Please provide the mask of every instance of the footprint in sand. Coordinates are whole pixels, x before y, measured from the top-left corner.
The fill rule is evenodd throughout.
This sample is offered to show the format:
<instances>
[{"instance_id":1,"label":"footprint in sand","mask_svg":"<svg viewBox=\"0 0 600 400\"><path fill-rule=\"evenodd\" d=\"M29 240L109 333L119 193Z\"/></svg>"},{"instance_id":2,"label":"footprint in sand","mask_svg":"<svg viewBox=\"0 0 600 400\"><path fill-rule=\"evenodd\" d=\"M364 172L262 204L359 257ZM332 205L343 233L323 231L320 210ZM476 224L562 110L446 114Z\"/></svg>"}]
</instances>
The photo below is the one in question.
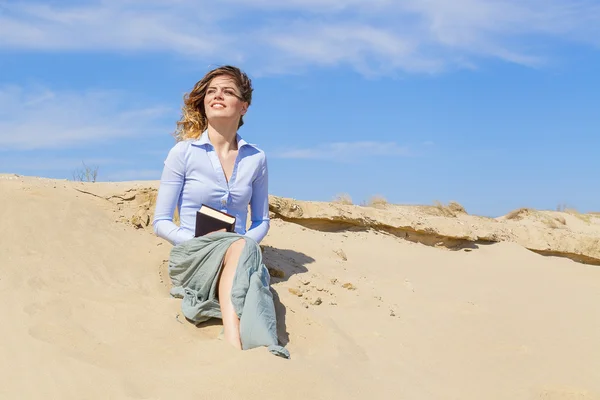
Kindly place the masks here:
<instances>
[{"instance_id":1,"label":"footprint in sand","mask_svg":"<svg viewBox=\"0 0 600 400\"><path fill-rule=\"evenodd\" d=\"M32 316L39 314L40 312L44 310L44 307L39 303L33 303L26 305L23 309L23 310L27 315Z\"/></svg>"},{"instance_id":2,"label":"footprint in sand","mask_svg":"<svg viewBox=\"0 0 600 400\"><path fill-rule=\"evenodd\" d=\"M39 277L35 276L27 280L27 283L30 288L35 289L46 289L48 285L47 284L45 280Z\"/></svg>"},{"instance_id":3,"label":"footprint in sand","mask_svg":"<svg viewBox=\"0 0 600 400\"><path fill-rule=\"evenodd\" d=\"M160 283L164 286L168 288L170 287L170 279L168 271L168 260L163 260L158 269L158 272Z\"/></svg>"}]
</instances>

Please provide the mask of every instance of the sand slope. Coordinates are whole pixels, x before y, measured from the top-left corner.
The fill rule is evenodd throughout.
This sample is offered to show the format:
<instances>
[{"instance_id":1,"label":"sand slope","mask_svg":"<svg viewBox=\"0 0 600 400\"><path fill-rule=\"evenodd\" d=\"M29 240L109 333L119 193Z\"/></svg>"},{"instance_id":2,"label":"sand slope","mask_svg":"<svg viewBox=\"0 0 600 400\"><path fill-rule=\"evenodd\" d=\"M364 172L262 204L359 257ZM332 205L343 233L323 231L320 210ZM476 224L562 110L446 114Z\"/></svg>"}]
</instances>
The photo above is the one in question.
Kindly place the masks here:
<instances>
[{"instance_id":1,"label":"sand slope","mask_svg":"<svg viewBox=\"0 0 600 400\"><path fill-rule=\"evenodd\" d=\"M181 320L178 300L169 298L165 267L171 245L153 235L148 224L156 183L142 182L87 184L0 174L0 266L0 359L0 398L56 399L268 399L600 399L600 271L597 267L561 257L546 257L528 250L517 240L486 240L487 227L473 216L471 233L451 229L457 221L465 222L469 216L423 216L420 240L403 237L394 229L415 225L398 209L370 210L359 207L302 203L272 198L273 224L263 244L266 264L283 278L272 278L279 318L279 335L292 354L291 361L274 357L262 348L238 353L216 338L221 328L217 320L197 328ZM577 226L580 216L561 228L539 227L574 238L597 238L593 219ZM490 222L509 230L528 232L533 241L547 238L528 217ZM365 224L329 222L327 215L338 215L341 209L350 220L360 214ZM387 227L373 216L383 211ZM569 251L582 254L575 241ZM290 203L289 212L277 202ZM435 237L443 238L435 242L422 244ZM367 216L377 229L369 228ZM592 250L584 256L595 258Z\"/></svg>"}]
</instances>

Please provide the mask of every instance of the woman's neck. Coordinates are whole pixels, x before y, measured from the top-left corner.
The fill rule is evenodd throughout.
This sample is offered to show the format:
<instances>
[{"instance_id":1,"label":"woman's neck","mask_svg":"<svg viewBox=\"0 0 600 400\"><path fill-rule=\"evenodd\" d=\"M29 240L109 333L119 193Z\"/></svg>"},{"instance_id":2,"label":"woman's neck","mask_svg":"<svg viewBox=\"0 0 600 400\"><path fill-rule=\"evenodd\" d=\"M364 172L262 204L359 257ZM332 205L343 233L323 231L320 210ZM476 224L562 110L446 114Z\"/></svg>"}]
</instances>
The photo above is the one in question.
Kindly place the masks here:
<instances>
[{"instance_id":1,"label":"woman's neck","mask_svg":"<svg viewBox=\"0 0 600 400\"><path fill-rule=\"evenodd\" d=\"M218 152L227 152L233 150L237 150L237 126L238 124L237 121L235 125L227 124L208 124L207 133L209 137L212 144Z\"/></svg>"}]
</instances>

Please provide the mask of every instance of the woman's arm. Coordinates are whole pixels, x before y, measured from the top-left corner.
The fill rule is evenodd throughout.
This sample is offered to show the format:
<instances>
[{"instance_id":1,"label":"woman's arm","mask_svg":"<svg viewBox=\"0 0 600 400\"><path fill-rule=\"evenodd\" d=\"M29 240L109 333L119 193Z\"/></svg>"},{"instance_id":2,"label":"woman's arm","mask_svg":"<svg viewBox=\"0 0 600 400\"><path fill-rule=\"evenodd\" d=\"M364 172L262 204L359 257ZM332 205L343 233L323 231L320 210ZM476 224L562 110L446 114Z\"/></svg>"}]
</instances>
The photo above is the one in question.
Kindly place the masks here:
<instances>
[{"instance_id":1,"label":"woman's arm","mask_svg":"<svg viewBox=\"0 0 600 400\"><path fill-rule=\"evenodd\" d=\"M251 219L252 223L245 235L260 243L267 234L270 227L268 189L268 170L267 161L265 155L261 170L252 185L252 194L250 202L251 212Z\"/></svg>"},{"instance_id":2,"label":"woman's arm","mask_svg":"<svg viewBox=\"0 0 600 400\"><path fill-rule=\"evenodd\" d=\"M193 238L193 234L187 231L180 229L173 221L174 211L177 205L185 180L185 147L183 142L179 142L170 151L165 161L156 202L155 213L153 221L153 227L156 235L176 245Z\"/></svg>"}]
</instances>

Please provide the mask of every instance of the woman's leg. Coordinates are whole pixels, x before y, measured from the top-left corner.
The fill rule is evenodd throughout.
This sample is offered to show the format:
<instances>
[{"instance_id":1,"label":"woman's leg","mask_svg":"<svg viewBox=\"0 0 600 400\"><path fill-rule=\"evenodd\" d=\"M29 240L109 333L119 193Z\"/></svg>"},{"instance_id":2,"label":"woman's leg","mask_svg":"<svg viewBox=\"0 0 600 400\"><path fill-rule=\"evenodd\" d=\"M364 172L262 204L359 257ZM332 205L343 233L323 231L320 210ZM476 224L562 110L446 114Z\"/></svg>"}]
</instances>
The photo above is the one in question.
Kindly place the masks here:
<instances>
[{"instance_id":1,"label":"woman's leg","mask_svg":"<svg viewBox=\"0 0 600 400\"><path fill-rule=\"evenodd\" d=\"M221 310L224 329L224 335L227 341L236 348L241 349L240 331L239 327L240 323L231 300L231 292L234 278L241 253L245 245L245 239L240 239L233 243L226 252L223 263L224 263L220 278L218 285L218 294Z\"/></svg>"}]
</instances>

